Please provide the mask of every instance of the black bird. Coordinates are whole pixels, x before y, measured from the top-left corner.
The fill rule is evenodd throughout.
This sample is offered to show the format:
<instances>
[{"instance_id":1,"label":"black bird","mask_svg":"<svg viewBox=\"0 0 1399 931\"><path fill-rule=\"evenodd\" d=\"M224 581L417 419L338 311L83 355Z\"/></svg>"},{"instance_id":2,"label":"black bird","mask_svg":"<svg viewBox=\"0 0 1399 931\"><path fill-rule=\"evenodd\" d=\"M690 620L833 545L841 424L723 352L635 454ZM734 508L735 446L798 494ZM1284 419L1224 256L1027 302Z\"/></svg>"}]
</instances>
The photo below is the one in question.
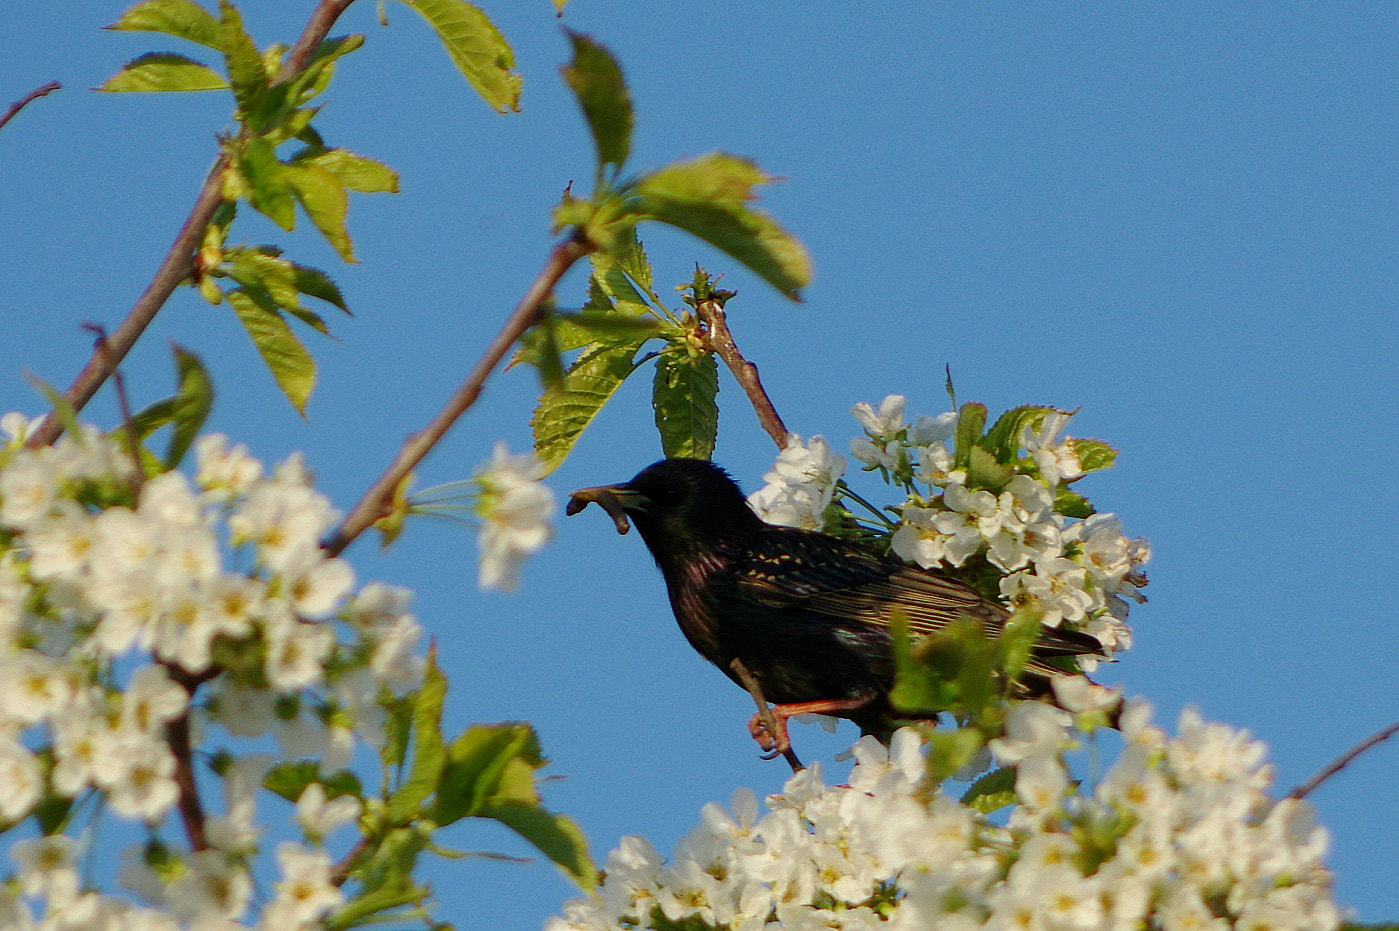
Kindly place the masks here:
<instances>
[{"instance_id":1,"label":"black bird","mask_svg":"<svg viewBox=\"0 0 1399 931\"><path fill-rule=\"evenodd\" d=\"M740 685L746 685L732 663L739 659L756 681L772 708L777 733L768 733L760 712L750 723L750 731L762 747L774 754L788 751L787 718L812 711L851 719L866 733L886 734L891 710L887 699L894 677L890 630L892 611L901 609L913 636L935 633L963 615L980 621L990 635L999 634L1009 613L964 583L937 571L916 568L852 541L822 533L766 524L750 509L740 488L722 468L706 460L677 458L657 461L623 484L573 491L566 513L574 514L596 501L612 516L623 534L631 517L664 576L674 614L691 646ZM1065 672L1043 660L1054 657L1103 654L1097 639L1077 631L1045 628L1021 677L1021 687L1029 697L1049 693L1049 679Z\"/></svg>"}]
</instances>

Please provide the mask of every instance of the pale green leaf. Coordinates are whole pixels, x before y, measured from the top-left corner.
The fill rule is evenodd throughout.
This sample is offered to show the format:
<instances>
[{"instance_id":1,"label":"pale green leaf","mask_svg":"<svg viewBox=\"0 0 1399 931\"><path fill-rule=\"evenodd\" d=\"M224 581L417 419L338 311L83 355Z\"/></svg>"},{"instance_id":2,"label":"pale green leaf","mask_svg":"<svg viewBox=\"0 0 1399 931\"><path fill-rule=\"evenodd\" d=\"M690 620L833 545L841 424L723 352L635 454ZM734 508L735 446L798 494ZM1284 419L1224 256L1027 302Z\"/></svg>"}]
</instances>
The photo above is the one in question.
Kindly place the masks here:
<instances>
[{"instance_id":1,"label":"pale green leaf","mask_svg":"<svg viewBox=\"0 0 1399 931\"><path fill-rule=\"evenodd\" d=\"M962 796L961 802L984 814L988 814L1015 803L1017 799L1014 788L1016 777L1015 767L1001 767L978 778Z\"/></svg>"},{"instance_id":2,"label":"pale green leaf","mask_svg":"<svg viewBox=\"0 0 1399 931\"><path fill-rule=\"evenodd\" d=\"M557 865L584 890L590 892L596 887L598 876L596 868L589 855L586 839L577 824L565 816L551 812L539 804L518 801L490 800L482 809L481 816L492 818L512 829Z\"/></svg>"},{"instance_id":3,"label":"pale green leaf","mask_svg":"<svg viewBox=\"0 0 1399 931\"><path fill-rule=\"evenodd\" d=\"M1073 438L1071 442L1083 471L1088 472L1110 467L1115 461L1118 450L1101 440Z\"/></svg>"},{"instance_id":4,"label":"pale green leaf","mask_svg":"<svg viewBox=\"0 0 1399 931\"><path fill-rule=\"evenodd\" d=\"M514 71L514 53L502 34L480 8L463 0L402 0L425 18L434 29L452 61L488 104L499 112L519 109L520 78Z\"/></svg>"},{"instance_id":5,"label":"pale green leaf","mask_svg":"<svg viewBox=\"0 0 1399 931\"><path fill-rule=\"evenodd\" d=\"M486 801L495 796L518 797L523 777L524 791L537 802L537 797L532 788L532 771L542 764L537 737L527 724L496 724L492 725L473 725L455 739L448 748L433 815L434 823L446 826L464 817L478 815ZM524 773L515 772L513 780L507 779L514 764L524 768Z\"/></svg>"},{"instance_id":6,"label":"pale green leaf","mask_svg":"<svg viewBox=\"0 0 1399 931\"><path fill-rule=\"evenodd\" d=\"M278 160L271 144L261 136L251 136L245 139L238 155L239 172L246 183L248 201L256 209L266 215L285 230L293 230L295 223L295 203L290 169Z\"/></svg>"},{"instance_id":7,"label":"pale green leaf","mask_svg":"<svg viewBox=\"0 0 1399 931\"><path fill-rule=\"evenodd\" d=\"M612 395L636 368L633 358L640 346L639 342L617 345L602 345L585 350L583 354L564 374L561 385L543 392L531 420L537 455L550 471L561 464L578 438Z\"/></svg>"},{"instance_id":8,"label":"pale green leaf","mask_svg":"<svg viewBox=\"0 0 1399 931\"><path fill-rule=\"evenodd\" d=\"M666 457L709 459L712 455L717 435L719 410L716 401L718 390L718 365L710 352L692 356L686 351L668 351L658 357L653 387L653 403L656 425L661 437L663 453Z\"/></svg>"},{"instance_id":9,"label":"pale green leaf","mask_svg":"<svg viewBox=\"0 0 1399 931\"><path fill-rule=\"evenodd\" d=\"M713 153L693 160L674 163L642 178L634 187L627 207L635 214L685 230L735 258L787 296L799 300L799 289L811 281L811 264L803 245L769 216L748 206L754 195L753 186L771 180L750 161L722 153Z\"/></svg>"},{"instance_id":10,"label":"pale green leaf","mask_svg":"<svg viewBox=\"0 0 1399 931\"><path fill-rule=\"evenodd\" d=\"M447 681L437 664L435 648L429 651L423 683L413 697L412 726L413 749L411 766L407 777L389 799L388 816L392 824L405 824L417 817L422 804L437 790L447 758L446 747L441 734L441 715L447 689Z\"/></svg>"},{"instance_id":11,"label":"pale green leaf","mask_svg":"<svg viewBox=\"0 0 1399 931\"><path fill-rule=\"evenodd\" d=\"M278 385L299 413L304 416L306 404L314 387L316 375L313 359L291 330L286 321L275 308L258 302L254 297L241 290L235 289L226 295Z\"/></svg>"},{"instance_id":12,"label":"pale green leaf","mask_svg":"<svg viewBox=\"0 0 1399 931\"><path fill-rule=\"evenodd\" d=\"M326 239L348 263L356 261L351 240L345 225L348 202L345 186L329 171L316 165L297 164L283 165L286 178L309 218Z\"/></svg>"},{"instance_id":13,"label":"pale green leaf","mask_svg":"<svg viewBox=\"0 0 1399 931\"><path fill-rule=\"evenodd\" d=\"M613 55L589 36L565 29L573 47L573 60L562 70L565 80L574 93L582 109L595 143L600 169L610 164L620 168L629 156L633 119L631 103L621 69Z\"/></svg>"},{"instance_id":14,"label":"pale green leaf","mask_svg":"<svg viewBox=\"0 0 1399 931\"><path fill-rule=\"evenodd\" d=\"M147 0L131 7L123 13L118 21L107 28L114 30L149 31L172 35L216 49L220 49L221 32L219 22L204 8L191 0Z\"/></svg>"},{"instance_id":15,"label":"pale green leaf","mask_svg":"<svg viewBox=\"0 0 1399 931\"><path fill-rule=\"evenodd\" d=\"M239 107L241 119L250 120L258 118L268 90L269 80L261 53L243 28L242 17L236 8L226 0L220 0L221 13L218 48L223 52L229 80Z\"/></svg>"},{"instance_id":16,"label":"pale green leaf","mask_svg":"<svg viewBox=\"0 0 1399 931\"><path fill-rule=\"evenodd\" d=\"M344 149L336 148L310 147L297 153L290 161L294 164L305 164L319 167L331 173L345 188L365 193L385 192L399 193L399 176L393 169L381 162Z\"/></svg>"},{"instance_id":17,"label":"pale green leaf","mask_svg":"<svg viewBox=\"0 0 1399 931\"><path fill-rule=\"evenodd\" d=\"M202 64L187 57L173 53L148 53L127 63L123 68L96 89L107 92L164 92L199 91L225 89L229 86L223 76Z\"/></svg>"}]
</instances>

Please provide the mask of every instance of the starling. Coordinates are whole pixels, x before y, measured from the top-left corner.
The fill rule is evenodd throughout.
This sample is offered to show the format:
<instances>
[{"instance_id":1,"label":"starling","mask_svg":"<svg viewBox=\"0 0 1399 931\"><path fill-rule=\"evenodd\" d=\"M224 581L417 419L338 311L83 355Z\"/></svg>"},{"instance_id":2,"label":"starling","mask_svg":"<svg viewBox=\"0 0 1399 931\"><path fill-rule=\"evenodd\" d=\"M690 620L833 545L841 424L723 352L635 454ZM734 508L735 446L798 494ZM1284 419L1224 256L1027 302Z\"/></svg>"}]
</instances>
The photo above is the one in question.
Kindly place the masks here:
<instances>
[{"instance_id":1,"label":"starling","mask_svg":"<svg viewBox=\"0 0 1399 931\"><path fill-rule=\"evenodd\" d=\"M690 645L740 685L747 685L733 661L740 660L769 702L777 733L769 733L760 712L748 725L759 745L774 755L788 751L787 718L800 713L820 713L849 718L866 733L887 734L892 710L887 699L895 677L890 628L892 614L901 611L913 636L935 633L964 615L981 622L989 635L998 635L1009 613L961 581L940 572L913 567L859 543L823 533L766 524L749 507L740 488L723 469L706 460L674 458L657 461L623 484L573 491L566 513L575 514L594 501L608 511L623 534L633 521L664 576L675 617ZM1044 628L1019 683L1029 697L1048 694L1050 678L1065 673L1044 659L1103 653L1097 639L1073 630Z\"/></svg>"}]
</instances>

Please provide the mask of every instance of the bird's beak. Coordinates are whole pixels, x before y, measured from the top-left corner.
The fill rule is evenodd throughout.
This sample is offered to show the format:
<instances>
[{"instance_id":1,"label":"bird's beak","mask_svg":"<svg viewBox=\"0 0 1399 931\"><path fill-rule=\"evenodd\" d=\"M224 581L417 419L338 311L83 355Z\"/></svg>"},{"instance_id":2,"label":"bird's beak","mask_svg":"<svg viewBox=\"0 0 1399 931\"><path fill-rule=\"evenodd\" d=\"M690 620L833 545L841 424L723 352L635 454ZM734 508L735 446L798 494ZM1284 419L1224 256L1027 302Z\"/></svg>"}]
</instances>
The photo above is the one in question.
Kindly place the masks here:
<instances>
[{"instance_id":1,"label":"bird's beak","mask_svg":"<svg viewBox=\"0 0 1399 931\"><path fill-rule=\"evenodd\" d=\"M595 502L607 512L613 519L619 534L626 534L630 528L626 511L641 509L650 503L647 498L626 485L618 485L589 487L576 490L571 493L565 511L570 516L582 511L590 502Z\"/></svg>"}]
</instances>

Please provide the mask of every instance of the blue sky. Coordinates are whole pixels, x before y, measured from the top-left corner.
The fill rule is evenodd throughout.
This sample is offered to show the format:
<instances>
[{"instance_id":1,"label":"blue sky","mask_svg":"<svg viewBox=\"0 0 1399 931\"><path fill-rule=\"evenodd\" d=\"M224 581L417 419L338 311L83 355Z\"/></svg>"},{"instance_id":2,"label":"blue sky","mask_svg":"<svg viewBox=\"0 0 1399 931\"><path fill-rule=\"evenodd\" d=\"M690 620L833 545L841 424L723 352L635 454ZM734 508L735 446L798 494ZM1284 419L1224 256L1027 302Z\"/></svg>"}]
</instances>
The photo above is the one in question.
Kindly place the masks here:
<instances>
[{"instance_id":1,"label":"blue sky","mask_svg":"<svg viewBox=\"0 0 1399 931\"><path fill-rule=\"evenodd\" d=\"M1082 408L1071 430L1118 446L1119 464L1078 487L1155 546L1148 603L1134 613L1137 646L1100 677L1150 699L1168 724L1186 704L1268 741L1282 792L1399 715L1394 599L1399 269L1396 253L1396 13L1383 5L1343 2L1003 3L631 3L573 0L562 21L610 46L626 70L637 114L632 165L642 168L719 148L749 156L784 181L767 189L764 206L808 245L817 273L802 305L791 304L712 249L668 231L642 229L663 295L699 262L736 290L730 325L791 429L845 446L856 429L850 405L903 392L912 412L940 413L946 364L963 399ZM457 385L550 249L549 211L568 182L589 183L592 143L557 73L569 50L547 1L485 4L516 50L525 88L522 113L496 116L464 85L415 13L396 4L380 29L371 4L356 4L335 32L367 32L366 48L344 60L317 125L328 141L383 160L401 171L403 194L355 197L349 218L361 263L347 268L314 235L240 217L241 238L277 242L338 278L356 317L331 321L337 340L308 339L322 373L305 422L281 399L231 315L184 290L171 301L124 370L138 406L170 392L170 340L204 356L221 396L211 423L271 461L304 449L325 492L346 509ZM786 767L761 761L744 731L750 699L691 652L672 622L660 579L640 543L591 510L566 521L511 597L476 592L474 536L455 525L421 522L385 554L367 537L349 551L360 577L409 585L451 677L450 722L530 719L553 761L549 803L579 820L600 858L626 833L643 833L663 850L736 786L775 792ZM1 25L0 105L51 79L65 84L0 131L0 216L9 231L0 282L0 408L38 411L26 372L65 386L89 353L82 320L114 326L144 285L188 209L229 118L225 97L92 93L124 61L150 49L196 52L164 37L103 32L122 2L13 3ZM1397 744L1364 757L1313 796L1333 839L1338 898L1368 921L1399 918ZM437 869L441 916L462 925L533 929L570 893L550 867L471 859ZM626 478L659 455L645 383L627 386L549 483L558 491ZM469 476L500 438L525 448L536 379L524 369L502 374L421 470L420 486ZM752 491L775 452L726 375L717 457ZM312 4L248 0L241 8L257 42L294 41ZM448 838L462 848L527 852L507 831L469 824ZM805 758L828 761L855 736L795 728ZM111 425L116 405L104 393L89 416ZM583 298L577 273L558 292L564 306Z\"/></svg>"}]
</instances>

